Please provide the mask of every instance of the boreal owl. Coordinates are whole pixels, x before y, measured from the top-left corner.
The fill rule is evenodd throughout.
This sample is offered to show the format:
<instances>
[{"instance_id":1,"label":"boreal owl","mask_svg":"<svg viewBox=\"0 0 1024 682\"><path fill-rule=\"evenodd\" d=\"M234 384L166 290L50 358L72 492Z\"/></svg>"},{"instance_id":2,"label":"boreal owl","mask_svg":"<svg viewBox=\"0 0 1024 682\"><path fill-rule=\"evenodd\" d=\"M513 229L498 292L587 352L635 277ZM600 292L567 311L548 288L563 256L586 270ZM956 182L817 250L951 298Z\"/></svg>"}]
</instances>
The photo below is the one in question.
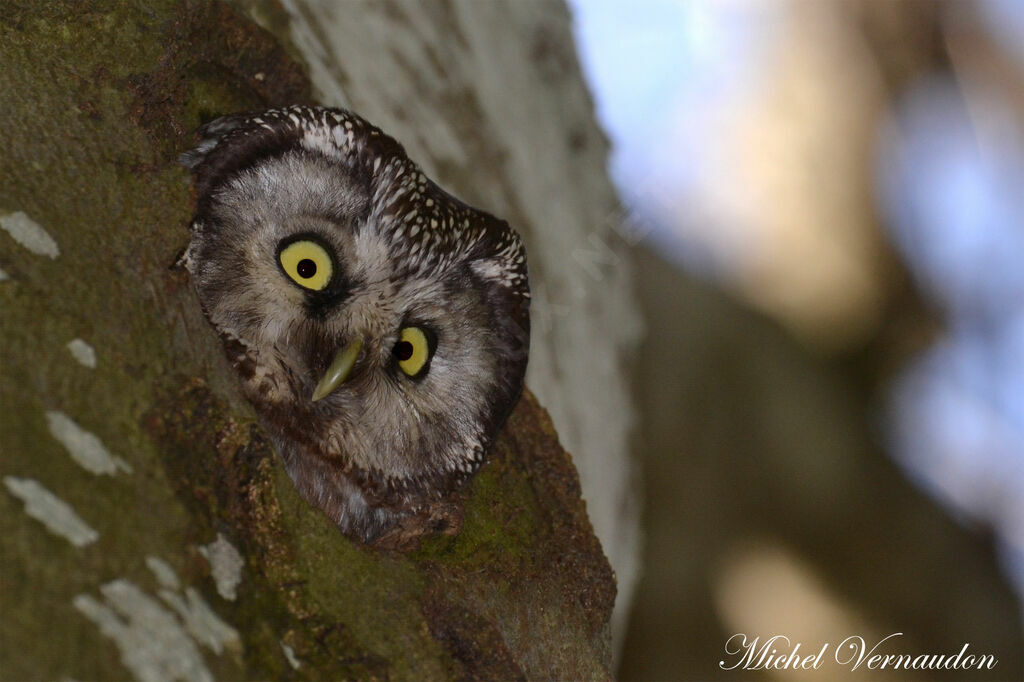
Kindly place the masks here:
<instances>
[{"instance_id":1,"label":"boreal owl","mask_svg":"<svg viewBox=\"0 0 1024 682\"><path fill-rule=\"evenodd\" d=\"M462 203L428 179L394 139L360 117L342 109L294 106L216 119L199 130L200 143L181 160L194 175L196 202L190 241L182 259L207 319L221 336L228 356L299 492L328 515L345 534L369 542L404 540L435 530L453 531L460 525L456 489L476 471L521 392L529 345L529 292L525 252L519 235L500 219Z\"/></svg>"}]
</instances>

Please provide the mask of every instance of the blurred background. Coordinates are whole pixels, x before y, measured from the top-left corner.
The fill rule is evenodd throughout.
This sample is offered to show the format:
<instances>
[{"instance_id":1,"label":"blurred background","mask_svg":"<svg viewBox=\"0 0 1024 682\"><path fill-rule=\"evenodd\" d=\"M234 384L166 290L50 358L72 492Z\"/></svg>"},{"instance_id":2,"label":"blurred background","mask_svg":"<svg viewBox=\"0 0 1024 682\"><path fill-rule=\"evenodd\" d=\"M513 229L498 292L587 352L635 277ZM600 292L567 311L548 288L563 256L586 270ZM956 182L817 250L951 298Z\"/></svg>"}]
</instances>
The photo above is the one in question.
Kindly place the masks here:
<instances>
[{"instance_id":1,"label":"blurred background","mask_svg":"<svg viewBox=\"0 0 1024 682\"><path fill-rule=\"evenodd\" d=\"M616 232L634 254L647 333L637 368L645 499L643 571L620 659L620 676L625 680L733 678L716 666L729 634L786 635L810 648L856 634L875 641L893 632L907 633L889 653L956 653L966 641L975 653L994 653L1001 662L981 679L1022 679L1024 556L1024 4L1018 0L963 2L759 0L575 0L570 3L580 57L613 151L611 172L626 205ZM929 679L903 671L884 679Z\"/></svg>"}]
</instances>

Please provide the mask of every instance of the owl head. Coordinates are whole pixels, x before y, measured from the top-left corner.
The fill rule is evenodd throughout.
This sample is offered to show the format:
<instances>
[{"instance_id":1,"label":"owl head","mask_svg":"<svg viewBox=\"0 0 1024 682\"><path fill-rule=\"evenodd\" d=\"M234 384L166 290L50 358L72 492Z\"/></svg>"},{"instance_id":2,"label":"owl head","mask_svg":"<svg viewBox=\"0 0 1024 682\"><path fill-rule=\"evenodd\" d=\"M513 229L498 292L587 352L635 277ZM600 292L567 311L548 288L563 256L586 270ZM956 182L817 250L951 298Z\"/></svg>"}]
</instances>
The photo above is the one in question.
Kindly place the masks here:
<instances>
[{"instance_id":1,"label":"owl head","mask_svg":"<svg viewBox=\"0 0 1024 682\"><path fill-rule=\"evenodd\" d=\"M338 109L297 106L218 119L200 129L201 143L181 158L195 178L196 208L184 261L205 315L222 338L228 357L303 496L330 516L344 532L370 542L397 525L433 509L476 470L522 390L529 343L529 294L525 253L519 236L503 221L460 202L424 176L399 143L353 113Z\"/></svg>"}]
</instances>

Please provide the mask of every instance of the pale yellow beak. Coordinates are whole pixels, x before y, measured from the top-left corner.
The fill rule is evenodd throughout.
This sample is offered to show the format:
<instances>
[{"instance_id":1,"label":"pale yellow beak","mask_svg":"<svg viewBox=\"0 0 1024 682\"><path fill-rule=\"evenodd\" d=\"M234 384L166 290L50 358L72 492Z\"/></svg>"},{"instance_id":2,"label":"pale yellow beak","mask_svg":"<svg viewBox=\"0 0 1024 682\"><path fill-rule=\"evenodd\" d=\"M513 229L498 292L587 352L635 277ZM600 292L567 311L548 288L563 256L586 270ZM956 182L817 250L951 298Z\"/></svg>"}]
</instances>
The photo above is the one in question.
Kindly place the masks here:
<instances>
[{"instance_id":1,"label":"pale yellow beak","mask_svg":"<svg viewBox=\"0 0 1024 682\"><path fill-rule=\"evenodd\" d=\"M330 365L316 387L312 396L312 401L316 402L330 394L340 386L349 376L362 347L362 342L361 338L356 338L337 351Z\"/></svg>"}]
</instances>

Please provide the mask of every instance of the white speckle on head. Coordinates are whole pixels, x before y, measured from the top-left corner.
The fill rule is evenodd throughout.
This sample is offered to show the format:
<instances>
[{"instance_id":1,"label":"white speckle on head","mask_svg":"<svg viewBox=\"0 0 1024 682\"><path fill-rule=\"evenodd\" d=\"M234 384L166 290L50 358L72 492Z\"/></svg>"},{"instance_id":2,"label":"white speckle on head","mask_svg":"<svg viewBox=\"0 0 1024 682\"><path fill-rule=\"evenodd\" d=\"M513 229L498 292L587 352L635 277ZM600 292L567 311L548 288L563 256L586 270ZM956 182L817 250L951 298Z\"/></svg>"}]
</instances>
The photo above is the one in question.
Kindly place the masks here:
<instances>
[{"instance_id":1,"label":"white speckle on head","mask_svg":"<svg viewBox=\"0 0 1024 682\"><path fill-rule=\"evenodd\" d=\"M49 410L46 414L51 435L64 446L74 461L91 473L113 475L119 470L129 474L132 470L130 465L122 459L112 454L95 435L85 430L63 413Z\"/></svg>"},{"instance_id":2,"label":"white speckle on head","mask_svg":"<svg viewBox=\"0 0 1024 682\"><path fill-rule=\"evenodd\" d=\"M237 631L221 619L194 588L188 587L185 591L185 598L173 591L166 589L159 590L160 597L178 613L188 631L196 641L219 655L224 651L225 646L237 650L241 649L241 640Z\"/></svg>"},{"instance_id":3,"label":"white speckle on head","mask_svg":"<svg viewBox=\"0 0 1024 682\"><path fill-rule=\"evenodd\" d=\"M38 255L48 256L53 259L57 258L60 253L57 243L47 232L44 228L23 212L19 211L0 217L0 228L8 232L13 239L30 251Z\"/></svg>"},{"instance_id":4,"label":"white speckle on head","mask_svg":"<svg viewBox=\"0 0 1024 682\"><path fill-rule=\"evenodd\" d=\"M213 682L213 677L194 642L188 635L175 615L132 583L123 579L117 579L100 587L106 603L86 594L80 594L71 601L76 609L97 625L103 634L114 641L120 652L122 662L139 682L160 682L168 680L186 680L192 682Z\"/></svg>"},{"instance_id":5,"label":"white speckle on head","mask_svg":"<svg viewBox=\"0 0 1024 682\"><path fill-rule=\"evenodd\" d=\"M71 507L33 479L22 479L7 475L3 480L9 491L25 503L25 513L42 523L51 532L66 539L74 546L81 547L98 540L99 534L81 519Z\"/></svg>"},{"instance_id":6,"label":"white speckle on head","mask_svg":"<svg viewBox=\"0 0 1024 682\"><path fill-rule=\"evenodd\" d=\"M506 269L500 262L493 259L486 260L474 261L471 265L471 269L481 277L500 281L506 276Z\"/></svg>"},{"instance_id":7,"label":"white speckle on head","mask_svg":"<svg viewBox=\"0 0 1024 682\"><path fill-rule=\"evenodd\" d=\"M199 547L199 551L209 561L211 568L211 574L216 584L217 590L221 597L233 602L237 596L237 587L241 580L241 572L245 562L237 550L223 535L218 533L217 539L212 543Z\"/></svg>"},{"instance_id":8,"label":"white speckle on head","mask_svg":"<svg viewBox=\"0 0 1024 682\"><path fill-rule=\"evenodd\" d=\"M80 338L76 338L67 344L67 347L75 359L82 365L91 369L95 369L97 365L97 360L95 350L90 345Z\"/></svg>"},{"instance_id":9,"label":"white speckle on head","mask_svg":"<svg viewBox=\"0 0 1024 682\"><path fill-rule=\"evenodd\" d=\"M338 148L343 145L343 141L339 139L336 131L332 136L329 131L321 128L305 129L301 141L302 146L312 151L316 151L328 156L333 157L337 155ZM272 126L266 125L269 129L273 130Z\"/></svg>"},{"instance_id":10,"label":"white speckle on head","mask_svg":"<svg viewBox=\"0 0 1024 682\"><path fill-rule=\"evenodd\" d=\"M145 561L147 565L154 574L158 582L162 587L174 590L180 589L180 584L177 576L174 570L168 563L157 557L153 556L147 556Z\"/></svg>"},{"instance_id":11,"label":"white speckle on head","mask_svg":"<svg viewBox=\"0 0 1024 682\"><path fill-rule=\"evenodd\" d=\"M281 640L280 644L286 659L293 670L297 670L301 667L301 663L295 654L294 650L288 645Z\"/></svg>"},{"instance_id":12,"label":"white speckle on head","mask_svg":"<svg viewBox=\"0 0 1024 682\"><path fill-rule=\"evenodd\" d=\"M333 149L329 148L328 153L337 153L337 150L345 148L348 143L348 133L341 128L336 128L332 130L330 138L333 140Z\"/></svg>"}]
</instances>

